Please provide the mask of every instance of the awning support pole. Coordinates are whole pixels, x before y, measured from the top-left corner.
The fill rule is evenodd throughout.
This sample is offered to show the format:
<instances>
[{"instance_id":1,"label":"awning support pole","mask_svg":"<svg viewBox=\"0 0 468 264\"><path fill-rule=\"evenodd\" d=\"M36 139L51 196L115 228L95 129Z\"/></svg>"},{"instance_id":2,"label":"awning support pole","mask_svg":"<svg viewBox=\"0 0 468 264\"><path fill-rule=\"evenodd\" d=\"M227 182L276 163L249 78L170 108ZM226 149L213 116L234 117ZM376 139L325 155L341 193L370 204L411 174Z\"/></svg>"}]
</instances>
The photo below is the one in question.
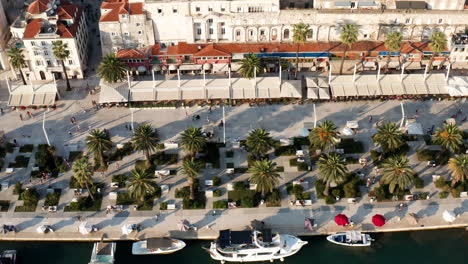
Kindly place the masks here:
<instances>
[{"instance_id":1,"label":"awning support pole","mask_svg":"<svg viewBox=\"0 0 468 264\"><path fill-rule=\"evenodd\" d=\"M400 125L400 129L403 127L405 118L405 114L403 102L401 100L400 104L401 102L402 117Z\"/></svg>"},{"instance_id":2,"label":"awning support pole","mask_svg":"<svg viewBox=\"0 0 468 264\"><path fill-rule=\"evenodd\" d=\"M357 67L356 63L354 66L353 79L353 84L355 82Z\"/></svg>"},{"instance_id":3,"label":"awning support pole","mask_svg":"<svg viewBox=\"0 0 468 264\"><path fill-rule=\"evenodd\" d=\"M255 98L257 98L258 97L257 92L257 76L256 72L257 68L255 66L254 68L254 79L253 86L255 94Z\"/></svg>"},{"instance_id":4,"label":"awning support pole","mask_svg":"<svg viewBox=\"0 0 468 264\"><path fill-rule=\"evenodd\" d=\"M316 106L317 105L313 104L314 116L314 130L316 127L317 121L316 110Z\"/></svg>"},{"instance_id":5,"label":"awning support pole","mask_svg":"<svg viewBox=\"0 0 468 264\"><path fill-rule=\"evenodd\" d=\"M401 83L403 81L403 77L405 66L404 62L402 65L402 68L400 78Z\"/></svg>"},{"instance_id":6,"label":"awning support pole","mask_svg":"<svg viewBox=\"0 0 468 264\"><path fill-rule=\"evenodd\" d=\"M378 62L377 65L378 69L377 74L377 84L380 80L380 72L381 74L380 62Z\"/></svg>"},{"instance_id":7,"label":"awning support pole","mask_svg":"<svg viewBox=\"0 0 468 264\"><path fill-rule=\"evenodd\" d=\"M152 81L153 87L154 89L156 85L155 84L155 77L154 70L150 71L152 72Z\"/></svg>"},{"instance_id":8,"label":"awning support pole","mask_svg":"<svg viewBox=\"0 0 468 264\"><path fill-rule=\"evenodd\" d=\"M330 63L329 67L330 65L329 69L329 73L328 84L330 85L331 84L332 72L332 66Z\"/></svg>"},{"instance_id":9,"label":"awning support pole","mask_svg":"<svg viewBox=\"0 0 468 264\"><path fill-rule=\"evenodd\" d=\"M428 70L429 64L426 64L425 70L424 73L424 80L426 80Z\"/></svg>"},{"instance_id":10,"label":"awning support pole","mask_svg":"<svg viewBox=\"0 0 468 264\"><path fill-rule=\"evenodd\" d=\"M446 83L448 81L450 73L451 68L451 64L449 64L447 70L446 79L445 77Z\"/></svg>"},{"instance_id":11,"label":"awning support pole","mask_svg":"<svg viewBox=\"0 0 468 264\"><path fill-rule=\"evenodd\" d=\"M8 77L6 78L5 79L9 93L10 95L12 91L11 92L11 87L9 82Z\"/></svg>"},{"instance_id":12,"label":"awning support pole","mask_svg":"<svg viewBox=\"0 0 468 264\"><path fill-rule=\"evenodd\" d=\"M45 127L45 123L46 111L44 111L43 116L43 121L42 126L43 130L47 143L50 146L51 145L49 140L47 132Z\"/></svg>"}]
</instances>

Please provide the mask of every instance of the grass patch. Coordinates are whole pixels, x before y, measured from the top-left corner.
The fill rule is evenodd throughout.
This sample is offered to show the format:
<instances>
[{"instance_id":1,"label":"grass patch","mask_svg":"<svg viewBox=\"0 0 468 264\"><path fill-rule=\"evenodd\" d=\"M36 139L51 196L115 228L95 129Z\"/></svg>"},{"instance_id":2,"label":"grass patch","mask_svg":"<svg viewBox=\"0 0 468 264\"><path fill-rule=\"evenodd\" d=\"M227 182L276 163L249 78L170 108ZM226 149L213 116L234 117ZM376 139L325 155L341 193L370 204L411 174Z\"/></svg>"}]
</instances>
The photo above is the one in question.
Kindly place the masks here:
<instances>
[{"instance_id":1,"label":"grass patch","mask_svg":"<svg viewBox=\"0 0 468 264\"><path fill-rule=\"evenodd\" d=\"M178 161L178 154L168 154L163 151L151 155L151 160L153 165L154 164L155 166L162 165L172 165L177 163Z\"/></svg>"},{"instance_id":2,"label":"grass patch","mask_svg":"<svg viewBox=\"0 0 468 264\"><path fill-rule=\"evenodd\" d=\"M0 212L7 212L9 208L10 205L10 201L8 200L0 200Z\"/></svg>"},{"instance_id":3,"label":"grass patch","mask_svg":"<svg viewBox=\"0 0 468 264\"><path fill-rule=\"evenodd\" d=\"M206 200L205 193L201 191L201 188L198 179L195 179L194 184L194 191L195 199L191 200L190 197L190 190L189 186L185 186L181 188L177 188L175 191L175 198L182 198L183 200L183 209L205 209Z\"/></svg>"},{"instance_id":4,"label":"grass patch","mask_svg":"<svg viewBox=\"0 0 468 264\"><path fill-rule=\"evenodd\" d=\"M220 186L222 183L222 181L220 177L216 176L215 175L212 179L213 181L213 185L216 186Z\"/></svg>"},{"instance_id":5,"label":"grass patch","mask_svg":"<svg viewBox=\"0 0 468 264\"><path fill-rule=\"evenodd\" d=\"M13 153L16 146L15 144L10 142L6 142L5 145L5 149L7 153Z\"/></svg>"},{"instance_id":6,"label":"grass patch","mask_svg":"<svg viewBox=\"0 0 468 264\"><path fill-rule=\"evenodd\" d=\"M280 190L276 188L271 192L270 192L265 195L266 205L268 207L280 207L281 205L281 200L282 196Z\"/></svg>"},{"instance_id":7,"label":"grass patch","mask_svg":"<svg viewBox=\"0 0 468 264\"><path fill-rule=\"evenodd\" d=\"M308 171L308 166L306 162L298 162L296 157L289 160L289 162L290 166L293 167L297 167L298 169L298 171Z\"/></svg>"},{"instance_id":8,"label":"grass patch","mask_svg":"<svg viewBox=\"0 0 468 264\"><path fill-rule=\"evenodd\" d=\"M216 209L227 209L228 207L228 202L223 200L218 200L220 201L213 201L213 208Z\"/></svg>"},{"instance_id":9,"label":"grass patch","mask_svg":"<svg viewBox=\"0 0 468 264\"><path fill-rule=\"evenodd\" d=\"M121 188L125 187L127 179L128 179L128 176L125 174L117 174L112 176L112 182L117 182L119 186L119 188Z\"/></svg>"},{"instance_id":10,"label":"grass patch","mask_svg":"<svg viewBox=\"0 0 468 264\"><path fill-rule=\"evenodd\" d=\"M339 184L335 187L329 189L329 193L330 193L332 198L335 199L335 197L340 197L344 196L346 198L356 198L362 195L358 187L365 184L363 180L358 177L355 173L349 173L343 182ZM323 193L325 189L325 183L321 180L317 180L315 183L315 187L317 195L317 198L322 199L326 199Z\"/></svg>"},{"instance_id":11,"label":"grass patch","mask_svg":"<svg viewBox=\"0 0 468 264\"><path fill-rule=\"evenodd\" d=\"M21 155L19 155L15 157L15 161L14 162L10 162L8 166L10 168L24 168L28 167L29 159L31 158L27 157Z\"/></svg>"},{"instance_id":12,"label":"grass patch","mask_svg":"<svg viewBox=\"0 0 468 264\"><path fill-rule=\"evenodd\" d=\"M445 192L439 192L439 198L444 199L448 197L449 193L450 192L443 191Z\"/></svg>"},{"instance_id":13,"label":"grass patch","mask_svg":"<svg viewBox=\"0 0 468 264\"><path fill-rule=\"evenodd\" d=\"M34 145L32 144L26 144L24 145L19 148L19 152L24 153L31 153L33 151L34 147Z\"/></svg>"},{"instance_id":14,"label":"grass patch","mask_svg":"<svg viewBox=\"0 0 468 264\"><path fill-rule=\"evenodd\" d=\"M57 206L59 203L60 196L61 194L61 190L59 189L54 189L54 192L52 193L47 194L45 198L44 206Z\"/></svg>"},{"instance_id":15,"label":"grass patch","mask_svg":"<svg viewBox=\"0 0 468 264\"><path fill-rule=\"evenodd\" d=\"M122 160L125 156L131 155L134 151L134 150L133 146L131 142L128 142L124 143L122 148L116 148L113 152L109 154L108 159L109 162L118 161Z\"/></svg>"},{"instance_id":16,"label":"grass patch","mask_svg":"<svg viewBox=\"0 0 468 264\"><path fill-rule=\"evenodd\" d=\"M204 149L201 153L204 153L204 157L202 158L205 162L210 163L212 164L213 168L220 168L220 161L219 148L224 147L225 147L225 144L221 143L207 142Z\"/></svg>"},{"instance_id":17,"label":"grass patch","mask_svg":"<svg viewBox=\"0 0 468 264\"><path fill-rule=\"evenodd\" d=\"M419 149L418 151L417 149L417 156L419 161L435 161L437 165L445 165L447 164L449 159L450 159L450 152L446 151L436 150L423 149Z\"/></svg>"},{"instance_id":18,"label":"grass patch","mask_svg":"<svg viewBox=\"0 0 468 264\"><path fill-rule=\"evenodd\" d=\"M338 149L344 149L344 153L346 154L355 153L364 153L364 145L362 142L358 141L356 141L352 138L344 138L346 139L341 139L341 142L335 147Z\"/></svg>"},{"instance_id":19,"label":"grass patch","mask_svg":"<svg viewBox=\"0 0 468 264\"><path fill-rule=\"evenodd\" d=\"M101 207L102 202L102 198L98 198L94 201L89 197L80 197L77 202L73 202L64 208L65 213L66 212L89 211L99 211Z\"/></svg>"},{"instance_id":20,"label":"grass patch","mask_svg":"<svg viewBox=\"0 0 468 264\"><path fill-rule=\"evenodd\" d=\"M16 206L15 211L16 212L33 212L36 210L37 204L39 200L39 194L35 188L31 188L23 190L22 190L19 195L19 196L18 200L23 200L23 203L24 202L22 206Z\"/></svg>"},{"instance_id":21,"label":"grass patch","mask_svg":"<svg viewBox=\"0 0 468 264\"><path fill-rule=\"evenodd\" d=\"M257 191L247 189L247 187L244 182L236 182L234 186L234 190L232 191L228 191L228 201L231 202L236 202L236 206L241 206L245 208L250 208L257 207L261 199L260 193L255 192Z\"/></svg>"},{"instance_id":22,"label":"grass patch","mask_svg":"<svg viewBox=\"0 0 468 264\"><path fill-rule=\"evenodd\" d=\"M290 145L288 146L282 146L275 148L275 156L294 156L296 155L296 151L297 149L295 145Z\"/></svg>"}]
</instances>

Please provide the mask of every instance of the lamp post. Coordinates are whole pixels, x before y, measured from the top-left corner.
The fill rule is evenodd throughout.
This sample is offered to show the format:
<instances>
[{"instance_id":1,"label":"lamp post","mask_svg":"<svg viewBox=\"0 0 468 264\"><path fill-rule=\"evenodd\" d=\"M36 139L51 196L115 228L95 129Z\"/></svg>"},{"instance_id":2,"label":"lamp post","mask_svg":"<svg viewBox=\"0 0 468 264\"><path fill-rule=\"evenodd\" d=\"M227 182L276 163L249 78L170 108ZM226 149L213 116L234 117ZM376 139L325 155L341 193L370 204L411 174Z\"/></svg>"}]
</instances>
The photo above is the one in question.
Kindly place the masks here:
<instances>
[{"instance_id":1,"label":"lamp post","mask_svg":"<svg viewBox=\"0 0 468 264\"><path fill-rule=\"evenodd\" d=\"M42 126L45 138L46 138L47 144L50 146L51 145L49 140L47 132L45 126L46 111L44 111L43 116L43 121Z\"/></svg>"},{"instance_id":2,"label":"lamp post","mask_svg":"<svg viewBox=\"0 0 468 264\"><path fill-rule=\"evenodd\" d=\"M222 109L223 111L223 141L225 145L226 143L226 128L225 113L225 107L224 104Z\"/></svg>"}]
</instances>

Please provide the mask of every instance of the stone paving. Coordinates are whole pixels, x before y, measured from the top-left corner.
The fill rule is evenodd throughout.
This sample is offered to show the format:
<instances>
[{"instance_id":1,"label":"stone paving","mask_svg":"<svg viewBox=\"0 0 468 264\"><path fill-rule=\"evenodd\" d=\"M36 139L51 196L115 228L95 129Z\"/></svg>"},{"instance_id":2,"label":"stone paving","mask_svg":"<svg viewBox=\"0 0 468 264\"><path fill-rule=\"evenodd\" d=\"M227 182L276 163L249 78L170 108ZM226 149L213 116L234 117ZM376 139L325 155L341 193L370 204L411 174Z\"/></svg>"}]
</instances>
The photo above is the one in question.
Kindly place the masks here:
<instances>
[{"instance_id":1,"label":"stone paving","mask_svg":"<svg viewBox=\"0 0 468 264\"><path fill-rule=\"evenodd\" d=\"M370 203L366 188L362 187L363 195L356 204L350 204L344 199L333 205L326 205L323 200L316 200L314 182L318 177L317 169L305 172L299 172L288 164L291 157L271 157L277 164L284 167L280 187L283 196L282 207L243 208L220 210L212 210L212 201L227 199L227 182L249 179L249 174L226 175L226 163L234 163L234 167L247 167L246 151L234 149L234 158L226 158L224 152L232 148L232 142L237 139L244 139L250 129L265 128L276 140L297 136L305 122L313 122L313 104L292 104L255 107L244 105L236 107L226 107L226 137L227 147L220 150L220 169L204 169L199 182L218 176L222 178L222 197L207 198L206 210L180 210L182 201L174 196L175 189L186 186L187 181L180 172L163 180L158 180L158 184L169 184L170 190L157 200L152 211L134 211L131 206L125 206L123 211L113 214L105 214L106 205L116 204L109 197L111 177L115 174L127 173L134 168L135 160L144 158L141 153L135 153L116 163L111 163L104 175L96 171L94 180L104 182L106 186L103 190L103 200L100 212L63 212L64 207L76 196L68 186L73 173L69 171L43 184L35 178L29 183L29 175L34 162L34 152L26 155L31 156L28 168L18 169L10 175L5 172L8 164L18 153L18 149L5 157L5 164L0 172L0 182L8 182L11 187L0 192L0 199L12 201L8 212L0 213L3 224L16 224L20 233L1 235L0 239L19 239L96 240L102 237L109 239L133 239L137 237L169 234L189 238L215 238L218 230L225 228L239 229L245 227L253 219L261 219L278 231L307 235L336 232L347 229L335 225L332 218L339 213L346 213L356 224L354 228L370 231L392 231L396 230L468 226L468 199L458 198L439 199L432 178L433 174L448 175L446 167L427 168L425 163L417 161L415 150L426 146L423 141L411 142L412 147L408 155L412 166L424 180L425 188L411 192L425 191L431 194L429 200L408 202L406 207L400 212L397 207L400 202L386 202ZM89 95L84 88L87 81L92 87L97 84L97 79L86 81L73 80L74 91L68 92L62 91L64 98L60 101L57 110L47 112L45 125L51 143L57 148L57 155L68 157L70 151L85 150L85 137L91 128L108 129L115 145L127 142L131 136L130 127L133 113L134 126L147 122L157 128L162 142L177 141L181 132L189 126L213 127L216 139L223 140L223 132L217 127L222 118L222 108L213 106L211 113L207 107L199 107L172 109L131 109L120 107L105 108L95 111L90 100L97 100L97 94ZM317 121L332 120L341 130L349 120L357 120L360 127L356 139L363 142L367 153L356 157L368 157L368 151L374 146L369 137L376 132L376 123L384 121L398 122L401 118L400 101L349 101L351 102L317 103ZM20 122L19 112L7 110L5 97L0 104L6 112L0 118L1 128L9 141L16 139L19 145L34 144L37 152L37 145L46 143L42 128L43 109L33 111L34 117ZM433 125L439 127L445 119L456 113L458 109L468 110L465 101L406 101L404 103L407 116L417 118L425 130ZM29 213L14 212L18 197L12 195L13 184L20 181L27 187L35 187L39 190L41 199L35 212ZM285 183L304 178L309 184L305 191L312 194L313 205L305 207L290 206L289 201L295 198L286 194ZM48 186L62 189L57 213L45 212L41 209ZM85 219L99 228L99 232L86 236L80 235L77 231L80 219ZM125 223L140 223L144 228L141 232L127 236L121 236L120 226ZM177 231L177 223L183 219L187 219L198 227L198 231L183 233ZM372 225L370 219L376 213L384 214L388 221L384 227L377 228ZM454 210L459 216L453 224L444 223L441 215L445 209ZM315 233L304 230L304 217L313 217L318 225ZM57 231L53 234L41 235L34 230L42 224L49 224ZM177 210L160 211L158 204L163 201L175 202ZM410 213L416 213L421 219L419 225L409 224L406 216ZM367 176L369 172L358 165L349 165L350 171L362 171ZM180 159L178 163L157 169L178 169L182 165ZM72 116L76 118L79 129L69 121ZM468 129L468 124L463 121L460 125L463 130ZM201 115L200 121L192 121L193 115ZM170 150L182 157L182 150ZM373 122L368 122L368 116L373 116Z\"/></svg>"}]
</instances>

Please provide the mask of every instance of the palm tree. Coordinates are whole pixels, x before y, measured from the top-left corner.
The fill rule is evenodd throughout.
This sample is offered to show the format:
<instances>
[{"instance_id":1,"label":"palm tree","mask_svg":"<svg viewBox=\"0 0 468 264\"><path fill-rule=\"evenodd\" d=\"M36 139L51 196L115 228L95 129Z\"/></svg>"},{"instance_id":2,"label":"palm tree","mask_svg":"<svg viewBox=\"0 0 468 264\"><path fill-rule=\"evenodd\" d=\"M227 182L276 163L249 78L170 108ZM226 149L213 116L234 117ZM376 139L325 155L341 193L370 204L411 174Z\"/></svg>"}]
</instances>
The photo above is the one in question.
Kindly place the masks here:
<instances>
[{"instance_id":1,"label":"palm tree","mask_svg":"<svg viewBox=\"0 0 468 264\"><path fill-rule=\"evenodd\" d=\"M279 180L281 177L279 173L277 173L276 163L268 160L263 160L259 161L255 161L249 169L249 172L253 174L250 178L250 182L257 185L256 190L260 192L264 198L266 194L273 191L274 188L279 184Z\"/></svg>"},{"instance_id":2,"label":"palm tree","mask_svg":"<svg viewBox=\"0 0 468 264\"><path fill-rule=\"evenodd\" d=\"M181 138L182 146L184 150L188 152L191 157L195 157L196 153L202 151L204 147L206 144L206 139L201 130L201 128L191 127L189 127L182 133Z\"/></svg>"},{"instance_id":3,"label":"palm tree","mask_svg":"<svg viewBox=\"0 0 468 264\"><path fill-rule=\"evenodd\" d=\"M114 83L122 80L125 79L126 73L127 68L125 64L115 56L116 55L112 53L105 55L97 69L98 75L99 77L103 78L106 82L110 83Z\"/></svg>"},{"instance_id":4,"label":"palm tree","mask_svg":"<svg viewBox=\"0 0 468 264\"><path fill-rule=\"evenodd\" d=\"M302 22L299 23L294 25L293 28L293 42L297 45L296 56L295 79L296 78L297 79L298 68L299 64L299 53L300 45L304 44L305 43L307 39L307 35L309 34L311 30L310 31L309 25L305 24Z\"/></svg>"},{"instance_id":5,"label":"palm tree","mask_svg":"<svg viewBox=\"0 0 468 264\"><path fill-rule=\"evenodd\" d=\"M188 179L189 186L190 192L190 198L191 200L195 199L195 193L194 186L195 180L199 175L199 173L203 167L202 163L192 158L189 158L184 160L183 164L182 173L186 175Z\"/></svg>"},{"instance_id":6,"label":"palm tree","mask_svg":"<svg viewBox=\"0 0 468 264\"><path fill-rule=\"evenodd\" d=\"M317 147L323 151L332 147L337 143L339 133L334 123L328 120L326 120L319 124L316 128L312 129L309 135L310 145Z\"/></svg>"},{"instance_id":7,"label":"palm tree","mask_svg":"<svg viewBox=\"0 0 468 264\"><path fill-rule=\"evenodd\" d=\"M388 54L388 56L387 69L389 66L391 56L391 52L396 52L400 51L401 47L400 42L401 44L402 39L402 35L400 32L396 31L389 33L386 37L385 43L385 47L390 50ZM400 56L398 56L399 60L400 62Z\"/></svg>"},{"instance_id":8,"label":"palm tree","mask_svg":"<svg viewBox=\"0 0 468 264\"><path fill-rule=\"evenodd\" d=\"M393 151L401 147L404 143L403 137L403 133L401 132L396 124L392 122L388 122L383 125L379 127L377 132L372 136L373 140L377 145L381 146L383 151Z\"/></svg>"},{"instance_id":9,"label":"palm tree","mask_svg":"<svg viewBox=\"0 0 468 264\"><path fill-rule=\"evenodd\" d=\"M143 152L146 158L147 167L151 167L151 161L150 154L156 150L159 139L157 131L148 124L145 124L138 127L135 131L132 139L132 143L135 149Z\"/></svg>"},{"instance_id":10,"label":"palm tree","mask_svg":"<svg viewBox=\"0 0 468 264\"><path fill-rule=\"evenodd\" d=\"M60 39L59 41L54 41L52 51L53 49L53 53L57 60L60 60L61 62L63 73L65 77L68 91L71 90L71 89L64 61L70 56L70 50L69 52L67 43L63 43Z\"/></svg>"},{"instance_id":11,"label":"palm tree","mask_svg":"<svg viewBox=\"0 0 468 264\"><path fill-rule=\"evenodd\" d=\"M443 147L442 148L446 149L452 152L456 153L460 151L461 147L463 144L463 132L454 124L445 124L443 128L438 128L434 136L434 143L439 144Z\"/></svg>"},{"instance_id":12,"label":"palm tree","mask_svg":"<svg viewBox=\"0 0 468 264\"><path fill-rule=\"evenodd\" d=\"M105 167L106 166L104 158L104 151L110 150L112 147L112 143L108 136L104 131L97 129L93 129L86 138L86 142L88 150L94 154L94 155L99 157L101 167Z\"/></svg>"},{"instance_id":13,"label":"palm tree","mask_svg":"<svg viewBox=\"0 0 468 264\"><path fill-rule=\"evenodd\" d=\"M91 187L93 184L93 178L92 180L93 171L92 167L88 160L88 156L83 156L74 162L72 170L75 173L73 177L75 178L81 188L86 188L88 191L92 200L94 201L95 199L92 192Z\"/></svg>"},{"instance_id":14,"label":"palm tree","mask_svg":"<svg viewBox=\"0 0 468 264\"><path fill-rule=\"evenodd\" d=\"M272 138L269 133L262 129L256 129L252 131L251 131L248 136L246 140L246 144L248 148L248 149L257 159L264 155L272 148L274 144L274 140Z\"/></svg>"},{"instance_id":15,"label":"palm tree","mask_svg":"<svg viewBox=\"0 0 468 264\"><path fill-rule=\"evenodd\" d=\"M154 182L151 178L151 176L147 171L139 169L134 169L131 176L129 180L129 193L132 198L141 202L143 202L146 195L147 194L151 194L155 192L156 190L155 185L154 187Z\"/></svg>"},{"instance_id":16,"label":"palm tree","mask_svg":"<svg viewBox=\"0 0 468 264\"><path fill-rule=\"evenodd\" d=\"M431 36L429 46L431 48L432 52L431 58L430 60L429 69L431 69L435 55L447 49L447 39L446 35L442 32L436 32Z\"/></svg>"},{"instance_id":17,"label":"palm tree","mask_svg":"<svg viewBox=\"0 0 468 264\"><path fill-rule=\"evenodd\" d=\"M411 169L409 165L408 160L405 156L393 156L395 157L390 157L382 164L383 170L383 176L381 180L382 184L389 184L389 189L390 193L394 193L397 186L402 192L413 184L414 177L414 173L412 169Z\"/></svg>"},{"instance_id":18,"label":"palm tree","mask_svg":"<svg viewBox=\"0 0 468 264\"><path fill-rule=\"evenodd\" d=\"M468 178L468 155L464 154L459 154L461 155L454 155L456 156L449 159L448 166L449 169L452 173L452 187L454 187L457 182L461 182L461 183L465 182Z\"/></svg>"},{"instance_id":19,"label":"palm tree","mask_svg":"<svg viewBox=\"0 0 468 264\"><path fill-rule=\"evenodd\" d=\"M254 54L249 54L244 57L241 61L241 65L239 69L239 74L243 77L248 79L252 79L255 75L255 72L254 74L255 71L257 76L262 70L262 66L260 58L258 57Z\"/></svg>"},{"instance_id":20,"label":"palm tree","mask_svg":"<svg viewBox=\"0 0 468 264\"><path fill-rule=\"evenodd\" d=\"M358 31L357 27L353 24L346 24L342 26L341 30L340 39L342 43L346 44L345 50L344 51L342 60L340 68L340 74L342 74L342 72L347 51L358 39Z\"/></svg>"},{"instance_id":21,"label":"palm tree","mask_svg":"<svg viewBox=\"0 0 468 264\"><path fill-rule=\"evenodd\" d=\"M326 185L325 189L323 193L325 196L329 196L329 190L331 182L338 183L342 182L345 178L347 171L346 165L342 158L339 154L333 152L331 153L322 155L319 159L317 163L318 163L318 167L320 171L322 180L324 181Z\"/></svg>"},{"instance_id":22,"label":"palm tree","mask_svg":"<svg viewBox=\"0 0 468 264\"><path fill-rule=\"evenodd\" d=\"M24 86L25 85L27 84L23 73L22 68L26 67L25 58L23 54L21 49L16 46L12 46L11 48L7 50L7 54L9 58L10 63L13 68L19 70Z\"/></svg>"}]
</instances>

